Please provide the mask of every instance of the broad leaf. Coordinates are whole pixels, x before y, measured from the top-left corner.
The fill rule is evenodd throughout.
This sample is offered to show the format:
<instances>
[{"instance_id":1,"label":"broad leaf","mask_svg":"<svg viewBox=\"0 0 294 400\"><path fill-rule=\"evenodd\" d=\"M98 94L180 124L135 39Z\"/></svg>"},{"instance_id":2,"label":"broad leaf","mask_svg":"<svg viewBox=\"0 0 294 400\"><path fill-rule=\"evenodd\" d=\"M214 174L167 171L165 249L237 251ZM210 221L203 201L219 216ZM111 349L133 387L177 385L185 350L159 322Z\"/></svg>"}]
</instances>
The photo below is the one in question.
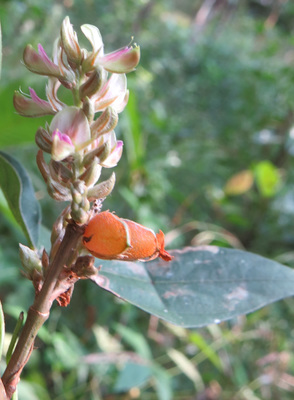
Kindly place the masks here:
<instances>
[{"instance_id":1,"label":"broad leaf","mask_svg":"<svg viewBox=\"0 0 294 400\"><path fill-rule=\"evenodd\" d=\"M124 392L130 390L131 388L140 386L146 382L152 375L152 371L150 366L132 362L127 362L122 370L119 374L114 387L114 392Z\"/></svg>"},{"instance_id":2,"label":"broad leaf","mask_svg":"<svg viewBox=\"0 0 294 400\"><path fill-rule=\"evenodd\" d=\"M0 187L4 194L8 204L16 220L22 229L32 247L36 247L38 240L41 215L39 203L36 201L34 190L29 177L26 171L16 159L9 155L1 151L0 152Z\"/></svg>"},{"instance_id":3,"label":"broad leaf","mask_svg":"<svg viewBox=\"0 0 294 400\"><path fill-rule=\"evenodd\" d=\"M266 197L270 197L274 196L277 191L280 180L280 174L278 169L269 161L260 161L254 168L256 179L257 186L262 196Z\"/></svg>"},{"instance_id":4,"label":"broad leaf","mask_svg":"<svg viewBox=\"0 0 294 400\"><path fill-rule=\"evenodd\" d=\"M102 267L95 281L99 286L121 297L148 312L174 324L187 327L199 327L229 319L233 317L251 312L270 303L294 294L294 271L276 262L245 251L208 246L189 248L169 252L175 256L174 260L168 263L158 259L148 263L96 260L96 265Z\"/></svg>"}]
</instances>

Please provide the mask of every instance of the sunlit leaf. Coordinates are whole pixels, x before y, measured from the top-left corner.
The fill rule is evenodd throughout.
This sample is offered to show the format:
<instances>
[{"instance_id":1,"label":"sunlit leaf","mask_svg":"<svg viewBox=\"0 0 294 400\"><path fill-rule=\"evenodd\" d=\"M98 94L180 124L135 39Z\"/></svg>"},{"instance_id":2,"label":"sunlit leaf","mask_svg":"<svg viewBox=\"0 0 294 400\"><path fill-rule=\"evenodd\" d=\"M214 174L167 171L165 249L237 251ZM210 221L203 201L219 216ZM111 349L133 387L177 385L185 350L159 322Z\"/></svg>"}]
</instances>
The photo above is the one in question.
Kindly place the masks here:
<instances>
[{"instance_id":1,"label":"sunlit leaf","mask_svg":"<svg viewBox=\"0 0 294 400\"><path fill-rule=\"evenodd\" d=\"M254 169L255 174L256 178L256 183L261 194L266 197L271 197L276 193L278 185L280 181L280 175L278 169L269 161L262 161L257 164Z\"/></svg>"},{"instance_id":2,"label":"sunlit leaf","mask_svg":"<svg viewBox=\"0 0 294 400\"><path fill-rule=\"evenodd\" d=\"M253 173L249 170L244 170L232 176L227 182L224 189L226 194L231 196L240 195L246 193L252 187L254 180Z\"/></svg>"},{"instance_id":3,"label":"sunlit leaf","mask_svg":"<svg viewBox=\"0 0 294 400\"><path fill-rule=\"evenodd\" d=\"M195 387L198 391L203 391L204 389L204 384L200 374L196 367L194 363L188 359L185 355L176 349L170 347L167 351L168 356L170 357L180 370L181 371L194 383Z\"/></svg>"},{"instance_id":4,"label":"sunlit leaf","mask_svg":"<svg viewBox=\"0 0 294 400\"><path fill-rule=\"evenodd\" d=\"M27 173L20 163L13 157L1 151L0 152L0 187L4 194L8 204L16 220L26 236L31 247L36 247L38 240L41 215L40 207L35 197L34 190L29 177Z\"/></svg>"},{"instance_id":5,"label":"sunlit leaf","mask_svg":"<svg viewBox=\"0 0 294 400\"><path fill-rule=\"evenodd\" d=\"M220 248L213 246L194 247L169 252L175 256L174 260L168 263L158 259L148 263L96 260L96 266L103 265L94 281L101 287L117 295L150 313L177 325L188 327L199 327L229 319L233 317L251 312L268 304L294 294L294 271L276 262L248 252L232 249Z\"/></svg>"},{"instance_id":6,"label":"sunlit leaf","mask_svg":"<svg viewBox=\"0 0 294 400\"><path fill-rule=\"evenodd\" d=\"M222 363L220 358L213 348L207 343L202 335L194 331L189 334L189 340L197 346L197 347L209 360L217 369L222 370Z\"/></svg>"}]
</instances>

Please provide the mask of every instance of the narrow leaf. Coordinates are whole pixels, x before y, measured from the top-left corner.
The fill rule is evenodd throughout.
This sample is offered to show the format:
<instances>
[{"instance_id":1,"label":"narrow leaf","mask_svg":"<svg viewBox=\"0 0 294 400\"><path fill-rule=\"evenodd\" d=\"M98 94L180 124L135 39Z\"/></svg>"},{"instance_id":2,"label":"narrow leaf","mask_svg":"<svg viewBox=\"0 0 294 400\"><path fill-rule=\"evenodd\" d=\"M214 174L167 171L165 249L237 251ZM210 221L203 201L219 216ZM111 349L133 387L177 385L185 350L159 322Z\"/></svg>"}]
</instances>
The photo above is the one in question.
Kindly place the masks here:
<instances>
[{"instance_id":1,"label":"narrow leaf","mask_svg":"<svg viewBox=\"0 0 294 400\"><path fill-rule=\"evenodd\" d=\"M172 400L173 398L172 380L170 376L166 370L160 366L156 364L153 364L152 368L154 375L155 387L157 394L157 396L158 400Z\"/></svg>"},{"instance_id":2,"label":"narrow leaf","mask_svg":"<svg viewBox=\"0 0 294 400\"><path fill-rule=\"evenodd\" d=\"M229 319L233 317L251 312L268 304L294 294L294 270L284 266L276 262L254 254L240 250L221 248L214 246L205 246L171 251L170 253L175 256L174 260L168 263L158 259L148 263L96 260L96 266L103 265L95 280L98 285L150 313L177 325L188 327L199 327Z\"/></svg>"},{"instance_id":3,"label":"narrow leaf","mask_svg":"<svg viewBox=\"0 0 294 400\"><path fill-rule=\"evenodd\" d=\"M194 331L189 334L189 340L196 345L199 350L200 351L206 356L215 367L221 371L223 370L222 363L220 358L213 348L206 342L202 335Z\"/></svg>"},{"instance_id":4,"label":"narrow leaf","mask_svg":"<svg viewBox=\"0 0 294 400\"><path fill-rule=\"evenodd\" d=\"M22 311L19 316L14 330L12 336L8 350L6 356L6 363L8 364L11 358L11 356L13 352L17 341L19 336L19 334L23 325L24 316L24 312Z\"/></svg>"},{"instance_id":5,"label":"narrow leaf","mask_svg":"<svg viewBox=\"0 0 294 400\"><path fill-rule=\"evenodd\" d=\"M0 303L0 361L1 359L2 353L4 340L5 332L5 324L4 315L1 302Z\"/></svg>"},{"instance_id":6,"label":"narrow leaf","mask_svg":"<svg viewBox=\"0 0 294 400\"><path fill-rule=\"evenodd\" d=\"M199 372L193 362L188 359L184 354L177 350L172 348L171 348L166 351L168 355L182 372L194 383L195 387L199 392L203 391L205 387L203 381Z\"/></svg>"},{"instance_id":7,"label":"narrow leaf","mask_svg":"<svg viewBox=\"0 0 294 400\"><path fill-rule=\"evenodd\" d=\"M1 23L0 25L0 77L1 79L2 64L2 32Z\"/></svg>"},{"instance_id":8,"label":"narrow leaf","mask_svg":"<svg viewBox=\"0 0 294 400\"><path fill-rule=\"evenodd\" d=\"M40 207L35 197L34 190L30 179L27 173L20 163L13 157L1 151L0 152L0 187L4 194L8 204L16 220L22 229L28 240L31 247L36 247L38 240L39 232L39 228L41 217Z\"/></svg>"}]
</instances>

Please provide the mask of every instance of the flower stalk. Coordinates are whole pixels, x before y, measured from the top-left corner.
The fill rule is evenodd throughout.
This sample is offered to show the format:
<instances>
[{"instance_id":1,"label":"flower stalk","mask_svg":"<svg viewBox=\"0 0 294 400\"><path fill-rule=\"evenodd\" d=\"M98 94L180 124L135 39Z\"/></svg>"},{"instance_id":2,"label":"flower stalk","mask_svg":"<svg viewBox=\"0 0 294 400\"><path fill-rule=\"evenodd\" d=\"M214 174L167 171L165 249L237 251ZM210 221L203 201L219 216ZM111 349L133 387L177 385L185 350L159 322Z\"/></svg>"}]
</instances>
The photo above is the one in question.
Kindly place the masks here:
<instances>
[{"instance_id":1,"label":"flower stalk","mask_svg":"<svg viewBox=\"0 0 294 400\"><path fill-rule=\"evenodd\" d=\"M164 236L161 230L158 234L132 221L121 219L108 212L101 212L103 200L112 192L116 181L114 172L106 181L99 182L102 168L114 168L122 156L123 142L117 139L114 130L118 122L118 117L128 103L128 95L126 73L133 71L139 62L140 50L138 46L128 46L108 54L104 54L104 47L101 35L98 29L91 25L82 25L81 30L92 46L91 51L80 47L77 36L67 16L62 24L60 35L54 46L52 60L39 43L37 52L31 45L27 45L24 51L24 64L31 72L49 77L46 89L47 100L40 99L34 89L29 88L29 96L21 92L14 92L14 107L19 114L28 117L36 117L46 115L53 115L51 122L37 130L35 140L39 150L37 154L37 165L46 184L49 195L57 201L65 201L69 203L53 225L50 252L20 246L20 256L26 277L32 281L35 289L35 300L28 312L25 324L0 382L0 400L9 400L16 389L22 371L30 357L38 331L48 318L55 299L61 307L69 304L75 283L80 279L94 279L98 272L94 265L94 258L89 253L101 259L134 260L149 260L159 257L169 262L172 258L164 249ZM58 90L60 86L71 91L74 105L68 106L58 98Z\"/></svg>"},{"instance_id":2,"label":"flower stalk","mask_svg":"<svg viewBox=\"0 0 294 400\"><path fill-rule=\"evenodd\" d=\"M67 226L64 237L52 262L48 269L41 291L36 295L35 300L28 312L25 324L21 332L18 342L5 371L2 377L2 383L5 389L7 399L10 399L16 389L17 384L19 380L20 375L32 352L35 339L39 330L49 317L50 311L53 301L57 298L60 293L59 285L63 290L65 281L62 286L59 281L63 270L70 260L74 261L77 257L76 250L80 242L83 232L83 227L71 222Z\"/></svg>"}]
</instances>

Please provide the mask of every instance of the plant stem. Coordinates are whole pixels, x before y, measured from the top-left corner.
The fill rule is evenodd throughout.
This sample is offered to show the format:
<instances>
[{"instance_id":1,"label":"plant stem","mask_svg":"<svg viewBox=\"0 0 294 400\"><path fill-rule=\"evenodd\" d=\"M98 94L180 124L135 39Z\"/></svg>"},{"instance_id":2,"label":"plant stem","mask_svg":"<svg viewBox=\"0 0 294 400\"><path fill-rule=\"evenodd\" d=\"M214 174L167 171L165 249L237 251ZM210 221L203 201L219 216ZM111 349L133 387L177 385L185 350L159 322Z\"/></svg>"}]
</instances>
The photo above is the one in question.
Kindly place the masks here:
<instances>
[{"instance_id":1,"label":"plant stem","mask_svg":"<svg viewBox=\"0 0 294 400\"><path fill-rule=\"evenodd\" d=\"M17 384L21 373L31 354L36 336L41 327L49 317L51 307L54 300L54 292L61 272L66 265L70 266L69 260L72 260L83 232L83 227L76 224L71 220L66 228L64 237L60 245L52 262L48 268L41 291L36 296L33 305L29 308L27 318L17 344L5 371L2 377L2 382L6 392L7 399L10 399L16 389Z\"/></svg>"}]
</instances>

